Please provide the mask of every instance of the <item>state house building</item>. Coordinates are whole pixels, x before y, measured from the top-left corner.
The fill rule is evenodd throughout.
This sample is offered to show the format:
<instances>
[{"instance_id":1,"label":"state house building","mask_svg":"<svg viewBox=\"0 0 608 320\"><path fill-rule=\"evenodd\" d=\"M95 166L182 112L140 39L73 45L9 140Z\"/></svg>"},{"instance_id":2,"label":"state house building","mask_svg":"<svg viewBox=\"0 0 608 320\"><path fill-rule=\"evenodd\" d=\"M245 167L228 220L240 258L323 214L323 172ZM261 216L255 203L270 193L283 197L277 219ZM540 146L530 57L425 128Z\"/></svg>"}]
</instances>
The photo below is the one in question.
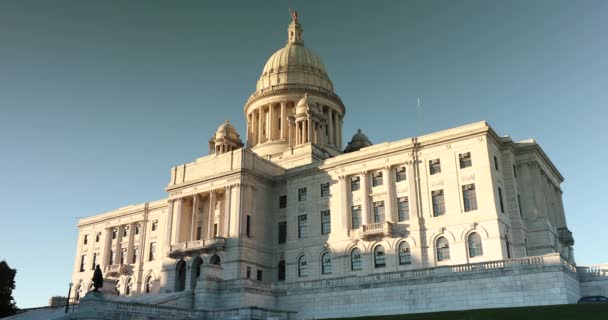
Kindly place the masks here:
<instances>
[{"instance_id":1,"label":"state house building","mask_svg":"<svg viewBox=\"0 0 608 320\"><path fill-rule=\"evenodd\" d=\"M574 265L572 234L567 226L562 200L562 175L534 139L516 142L498 134L484 121L404 140L372 144L360 129L345 146L342 127L347 110L334 88L320 57L304 46L301 27L294 13L286 45L268 58L253 94L248 98L243 110L247 125L244 140L227 120L209 140L209 154L170 169L165 198L81 219L72 279L76 286L72 297L82 301L79 314L89 314L87 319L109 319L116 311L136 319L144 313L152 318L217 319L302 319L530 305L572 303L580 297L584 278L593 272ZM94 265L100 265L106 279L103 296L90 294Z\"/></svg>"}]
</instances>

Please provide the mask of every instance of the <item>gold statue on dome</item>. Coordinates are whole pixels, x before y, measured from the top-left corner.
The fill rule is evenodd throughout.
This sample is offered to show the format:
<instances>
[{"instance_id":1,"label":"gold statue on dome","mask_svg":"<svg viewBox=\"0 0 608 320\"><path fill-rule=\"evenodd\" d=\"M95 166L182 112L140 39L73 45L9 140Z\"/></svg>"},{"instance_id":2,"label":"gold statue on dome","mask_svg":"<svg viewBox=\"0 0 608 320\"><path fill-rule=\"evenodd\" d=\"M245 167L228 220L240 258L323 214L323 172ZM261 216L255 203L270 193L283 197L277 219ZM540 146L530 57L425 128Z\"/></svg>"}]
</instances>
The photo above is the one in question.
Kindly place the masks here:
<instances>
[{"instance_id":1,"label":"gold statue on dome","mask_svg":"<svg viewBox=\"0 0 608 320\"><path fill-rule=\"evenodd\" d=\"M293 23L297 24L298 23L297 19L298 21L298 14L296 10L291 10L293 9L289 8L289 11L291 15Z\"/></svg>"}]
</instances>

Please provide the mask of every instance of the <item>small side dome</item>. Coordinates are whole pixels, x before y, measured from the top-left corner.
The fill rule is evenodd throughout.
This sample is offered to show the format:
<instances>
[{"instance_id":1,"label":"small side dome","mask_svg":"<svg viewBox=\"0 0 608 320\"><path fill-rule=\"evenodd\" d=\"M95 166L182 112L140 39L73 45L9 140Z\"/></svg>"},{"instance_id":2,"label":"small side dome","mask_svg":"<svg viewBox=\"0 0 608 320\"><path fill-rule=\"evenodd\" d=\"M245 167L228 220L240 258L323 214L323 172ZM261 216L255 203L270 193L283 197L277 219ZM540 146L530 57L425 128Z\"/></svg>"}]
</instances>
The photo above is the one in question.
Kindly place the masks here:
<instances>
[{"instance_id":1,"label":"small side dome","mask_svg":"<svg viewBox=\"0 0 608 320\"><path fill-rule=\"evenodd\" d=\"M209 142L209 146L210 154L214 154L218 155L224 153L238 149L243 147L243 144L235 128L230 123L227 119L217 130Z\"/></svg>"},{"instance_id":2,"label":"small side dome","mask_svg":"<svg viewBox=\"0 0 608 320\"><path fill-rule=\"evenodd\" d=\"M348 144L344 151L344 153L354 152L366 147L371 146L372 144L368 137L363 133L361 129L358 129L357 133L353 136L351 140Z\"/></svg>"}]
</instances>

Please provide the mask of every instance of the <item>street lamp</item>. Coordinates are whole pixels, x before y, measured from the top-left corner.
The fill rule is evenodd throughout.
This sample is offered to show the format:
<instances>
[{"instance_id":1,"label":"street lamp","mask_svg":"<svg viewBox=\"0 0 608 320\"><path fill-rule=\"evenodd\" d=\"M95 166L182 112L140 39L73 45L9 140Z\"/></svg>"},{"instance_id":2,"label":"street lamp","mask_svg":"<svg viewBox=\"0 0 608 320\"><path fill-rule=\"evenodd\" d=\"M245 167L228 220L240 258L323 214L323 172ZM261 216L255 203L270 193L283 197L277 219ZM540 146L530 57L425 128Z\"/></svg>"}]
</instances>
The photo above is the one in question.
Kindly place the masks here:
<instances>
[{"instance_id":1,"label":"street lamp","mask_svg":"<svg viewBox=\"0 0 608 320\"><path fill-rule=\"evenodd\" d=\"M65 313L68 313L69 306L69 302L71 291L71 289L73 285L72 281L71 283L70 281L69 286L68 294L67 296L65 309Z\"/></svg>"}]
</instances>

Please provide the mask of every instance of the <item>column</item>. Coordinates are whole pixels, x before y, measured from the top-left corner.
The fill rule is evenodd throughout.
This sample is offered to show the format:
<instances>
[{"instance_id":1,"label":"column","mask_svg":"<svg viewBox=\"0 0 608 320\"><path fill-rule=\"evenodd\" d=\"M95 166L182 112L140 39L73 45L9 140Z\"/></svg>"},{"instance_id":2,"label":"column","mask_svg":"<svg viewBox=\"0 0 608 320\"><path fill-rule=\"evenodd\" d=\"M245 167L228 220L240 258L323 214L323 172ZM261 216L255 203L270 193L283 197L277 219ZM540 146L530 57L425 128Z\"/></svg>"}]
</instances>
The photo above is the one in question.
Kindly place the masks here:
<instances>
[{"instance_id":1,"label":"column","mask_svg":"<svg viewBox=\"0 0 608 320\"><path fill-rule=\"evenodd\" d=\"M339 128L338 123L338 118L337 114L334 114L333 117L333 124L334 130L333 128L334 136L333 134L334 141L334 145L337 147L335 148L339 148L339 143L338 132Z\"/></svg>"},{"instance_id":2,"label":"column","mask_svg":"<svg viewBox=\"0 0 608 320\"><path fill-rule=\"evenodd\" d=\"M396 201L395 200L395 183L394 183L392 171L390 166L386 166L383 170L383 178L385 183L387 195L386 200L386 213L387 221L396 222L398 221L398 216L397 211L395 205Z\"/></svg>"},{"instance_id":3,"label":"column","mask_svg":"<svg viewBox=\"0 0 608 320\"><path fill-rule=\"evenodd\" d=\"M271 141L275 140L276 128L275 130L276 119L274 107L276 107L272 104L270 104L269 107L269 116L268 127L268 131L267 131L269 139L267 140Z\"/></svg>"},{"instance_id":4,"label":"column","mask_svg":"<svg viewBox=\"0 0 608 320\"><path fill-rule=\"evenodd\" d=\"M342 220L341 227L346 229L346 234L349 235L352 227L351 225L352 221L351 216L351 210L349 209L348 202L349 192L347 183L349 178L346 176L339 176L339 182L340 198L341 196L340 203L340 207L342 214Z\"/></svg>"},{"instance_id":5,"label":"column","mask_svg":"<svg viewBox=\"0 0 608 320\"><path fill-rule=\"evenodd\" d=\"M290 147L294 145L293 139L294 139L292 132L293 120L292 116L288 117L288 128L287 126L288 134L288 144Z\"/></svg>"},{"instance_id":6,"label":"column","mask_svg":"<svg viewBox=\"0 0 608 320\"><path fill-rule=\"evenodd\" d=\"M224 201L224 214L221 231L220 232L220 236L227 237L225 238L229 237L230 216L231 206L231 197L232 187L230 186L226 186L225 188Z\"/></svg>"},{"instance_id":7,"label":"column","mask_svg":"<svg viewBox=\"0 0 608 320\"><path fill-rule=\"evenodd\" d=\"M212 239L213 237L214 214L215 206L215 193L212 189L209 193L209 202L208 219L208 223L207 228L208 226L207 233L207 239Z\"/></svg>"},{"instance_id":8,"label":"column","mask_svg":"<svg viewBox=\"0 0 608 320\"><path fill-rule=\"evenodd\" d=\"M103 271L104 269L105 271L105 266L109 265L109 258L111 247L112 241L111 236L111 232L112 228L105 228L104 233L104 240L105 244L101 259L99 263Z\"/></svg>"},{"instance_id":9,"label":"column","mask_svg":"<svg viewBox=\"0 0 608 320\"><path fill-rule=\"evenodd\" d=\"M281 123L280 138L281 140L285 140L286 136L285 132L287 127L286 114L286 107L285 102L281 102L280 107L280 125Z\"/></svg>"},{"instance_id":10,"label":"column","mask_svg":"<svg viewBox=\"0 0 608 320\"><path fill-rule=\"evenodd\" d=\"M334 110L330 109L328 111L328 144L333 145L334 145L334 128L333 123L334 125L333 115L333 111Z\"/></svg>"},{"instance_id":11,"label":"column","mask_svg":"<svg viewBox=\"0 0 608 320\"><path fill-rule=\"evenodd\" d=\"M190 241L198 240L196 238L196 230L198 211L198 194L194 194L192 200L192 215L191 224L190 237Z\"/></svg>"},{"instance_id":12,"label":"column","mask_svg":"<svg viewBox=\"0 0 608 320\"><path fill-rule=\"evenodd\" d=\"M342 148L342 143L343 139L342 134L342 117L339 116L338 119L338 140L338 145L341 150Z\"/></svg>"},{"instance_id":13,"label":"column","mask_svg":"<svg viewBox=\"0 0 608 320\"><path fill-rule=\"evenodd\" d=\"M122 243L123 230L124 226L119 226L115 228L118 230L117 233L115 248L115 255L114 260L115 258L115 264L121 264L120 257L121 259L121 252L122 246L121 241Z\"/></svg>"},{"instance_id":14,"label":"column","mask_svg":"<svg viewBox=\"0 0 608 320\"><path fill-rule=\"evenodd\" d=\"M175 244L180 242L180 238L181 218L181 212L183 199L179 198L178 200L177 198L175 205L175 209L174 207L176 217L175 218L175 224L172 231L173 232L171 244Z\"/></svg>"},{"instance_id":15,"label":"column","mask_svg":"<svg viewBox=\"0 0 608 320\"><path fill-rule=\"evenodd\" d=\"M258 124L257 129L258 135L257 139L259 145L260 144L262 143L262 129L263 131L262 122L262 115L263 111L261 107L257 109L258 118L257 121Z\"/></svg>"},{"instance_id":16,"label":"column","mask_svg":"<svg viewBox=\"0 0 608 320\"><path fill-rule=\"evenodd\" d=\"M361 215L362 225L366 225L369 224L370 218L369 195L368 176L367 171L363 171L360 175L360 190L362 199L361 204Z\"/></svg>"},{"instance_id":17,"label":"column","mask_svg":"<svg viewBox=\"0 0 608 320\"><path fill-rule=\"evenodd\" d=\"M134 245L135 228L137 223L131 223L129 226L129 236L128 240L127 249L126 264L131 264L132 260L131 258L133 253Z\"/></svg>"},{"instance_id":18,"label":"column","mask_svg":"<svg viewBox=\"0 0 608 320\"><path fill-rule=\"evenodd\" d=\"M246 118L246 145L247 147L251 147L251 133L250 135L251 125L250 114L248 114Z\"/></svg>"},{"instance_id":19,"label":"column","mask_svg":"<svg viewBox=\"0 0 608 320\"><path fill-rule=\"evenodd\" d=\"M170 248L172 237L172 226L174 206L174 200L169 200L168 202L166 219L165 228L164 232L165 232L164 244L165 250L164 250L167 254L170 250Z\"/></svg>"},{"instance_id":20,"label":"column","mask_svg":"<svg viewBox=\"0 0 608 320\"><path fill-rule=\"evenodd\" d=\"M311 120L309 117L306 121L307 137L307 143L311 143L313 142L312 137L312 133L313 129L312 125Z\"/></svg>"}]
</instances>

